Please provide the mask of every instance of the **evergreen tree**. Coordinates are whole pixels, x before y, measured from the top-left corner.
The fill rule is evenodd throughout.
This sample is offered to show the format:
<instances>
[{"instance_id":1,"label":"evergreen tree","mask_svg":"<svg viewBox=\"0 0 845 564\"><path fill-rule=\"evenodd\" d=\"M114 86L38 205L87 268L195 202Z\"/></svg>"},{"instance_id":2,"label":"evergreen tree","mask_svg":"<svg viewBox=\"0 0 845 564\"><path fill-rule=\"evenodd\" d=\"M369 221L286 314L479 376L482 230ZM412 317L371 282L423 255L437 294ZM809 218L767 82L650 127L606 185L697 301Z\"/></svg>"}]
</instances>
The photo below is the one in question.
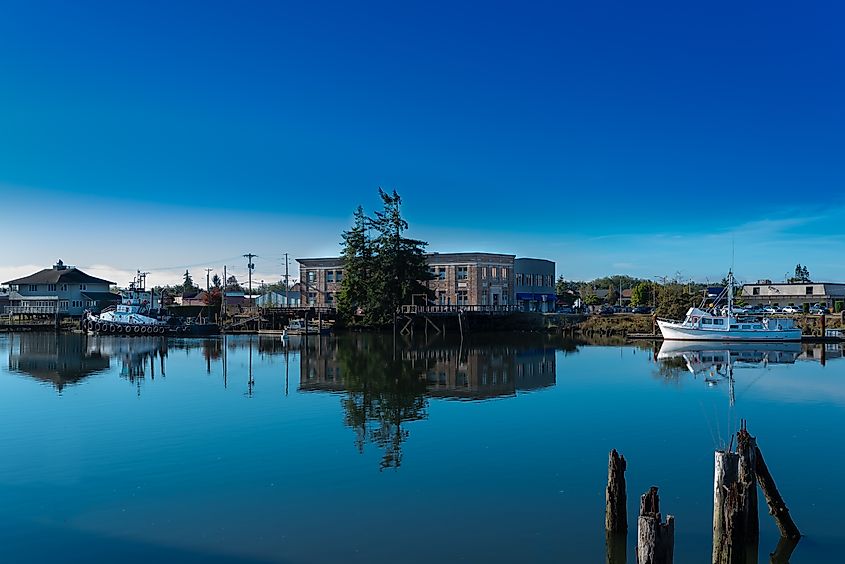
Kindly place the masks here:
<instances>
[{"instance_id":1,"label":"evergreen tree","mask_svg":"<svg viewBox=\"0 0 845 564\"><path fill-rule=\"evenodd\" d=\"M187 294L199 291L199 289L194 283L190 274L187 268L183 276L184 280L182 286L182 293Z\"/></svg>"},{"instance_id":2,"label":"evergreen tree","mask_svg":"<svg viewBox=\"0 0 845 564\"><path fill-rule=\"evenodd\" d=\"M230 275L226 282L226 286L225 291L243 291L243 289L234 275Z\"/></svg>"},{"instance_id":3,"label":"evergreen tree","mask_svg":"<svg viewBox=\"0 0 845 564\"><path fill-rule=\"evenodd\" d=\"M423 283L430 278L425 253L426 242L405 237L404 232L409 228L401 213L401 198L394 190L390 195L380 188L379 192L384 208L376 213L374 218L367 217L361 207L356 210L352 228L342 234L344 275L338 300L338 311L347 322L356 320L356 312L360 311L364 316L359 320L368 325L384 325L392 322L394 313L400 305L411 304L413 295L422 295L428 300L434 295ZM369 229L375 230L375 238L369 238Z\"/></svg>"},{"instance_id":4,"label":"evergreen tree","mask_svg":"<svg viewBox=\"0 0 845 564\"><path fill-rule=\"evenodd\" d=\"M386 324L391 321L398 307L403 304L410 304L414 295L422 295L426 301L433 297L433 292L422 283L431 278L425 255L426 242L405 237L402 234L409 228L401 213L401 198L395 190L390 195L379 187L379 191L383 204L383 209L375 214L372 225L378 234L373 242L376 256L374 262L375 270L370 277L374 299L370 299L370 314L366 316L371 323Z\"/></svg>"},{"instance_id":5,"label":"evergreen tree","mask_svg":"<svg viewBox=\"0 0 845 564\"><path fill-rule=\"evenodd\" d=\"M360 205L354 213L352 228L342 233L343 249L342 255L344 276L342 281L337 304L339 315L348 322L354 320L358 308L364 309L369 305L371 288L368 282L368 271L371 266L372 254L372 245L368 236L368 229L370 221L365 214L363 209Z\"/></svg>"},{"instance_id":6,"label":"evergreen tree","mask_svg":"<svg viewBox=\"0 0 845 564\"><path fill-rule=\"evenodd\" d=\"M212 278L212 286L215 288L221 288L221 284L222 282L220 277L216 274L214 274Z\"/></svg>"}]
</instances>

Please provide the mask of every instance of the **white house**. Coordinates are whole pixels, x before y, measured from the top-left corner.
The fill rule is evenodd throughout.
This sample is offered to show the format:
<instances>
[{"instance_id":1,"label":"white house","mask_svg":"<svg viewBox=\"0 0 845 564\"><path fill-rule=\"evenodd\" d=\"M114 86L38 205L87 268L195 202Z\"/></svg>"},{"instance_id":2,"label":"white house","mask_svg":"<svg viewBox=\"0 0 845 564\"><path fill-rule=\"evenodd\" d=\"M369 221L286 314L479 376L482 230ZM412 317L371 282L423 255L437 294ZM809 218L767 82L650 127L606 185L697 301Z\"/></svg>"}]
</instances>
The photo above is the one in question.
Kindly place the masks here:
<instances>
[{"instance_id":1,"label":"white house","mask_svg":"<svg viewBox=\"0 0 845 564\"><path fill-rule=\"evenodd\" d=\"M16 315L20 314L37 315L53 315L57 313L62 315L79 316L86 310L96 311L120 301L120 296L109 291L113 282L91 276L72 266L67 266L60 260L51 268L45 269L25 277L4 282L10 288L9 303L4 313Z\"/></svg>"}]
</instances>

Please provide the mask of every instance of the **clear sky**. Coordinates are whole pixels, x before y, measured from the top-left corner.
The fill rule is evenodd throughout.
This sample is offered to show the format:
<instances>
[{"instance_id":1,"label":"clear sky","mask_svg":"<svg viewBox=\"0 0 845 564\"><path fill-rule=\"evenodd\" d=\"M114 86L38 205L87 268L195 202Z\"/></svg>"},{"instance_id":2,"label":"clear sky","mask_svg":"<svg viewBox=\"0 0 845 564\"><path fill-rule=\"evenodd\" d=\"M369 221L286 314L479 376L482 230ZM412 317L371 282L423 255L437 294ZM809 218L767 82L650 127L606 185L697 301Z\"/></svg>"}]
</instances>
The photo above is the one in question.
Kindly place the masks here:
<instances>
[{"instance_id":1,"label":"clear sky","mask_svg":"<svg viewBox=\"0 0 845 564\"><path fill-rule=\"evenodd\" d=\"M738 277L779 279L801 261L816 279L845 280L841 219L845 210L845 6L839 2L491 2L33 2L9 0L0 9L0 280L52 264L58 257L124 284L136 268L153 272L150 282L171 282L188 266L196 279L204 278L203 268L229 264L239 276L247 271L242 253L257 252L257 279L279 279L285 251L295 257L337 254L339 237L356 205L377 206L377 186L400 191L413 233L441 252L471 250L506 252L554 259L559 273L576 280L614 273L719 280L730 266L733 246Z\"/></svg>"}]
</instances>

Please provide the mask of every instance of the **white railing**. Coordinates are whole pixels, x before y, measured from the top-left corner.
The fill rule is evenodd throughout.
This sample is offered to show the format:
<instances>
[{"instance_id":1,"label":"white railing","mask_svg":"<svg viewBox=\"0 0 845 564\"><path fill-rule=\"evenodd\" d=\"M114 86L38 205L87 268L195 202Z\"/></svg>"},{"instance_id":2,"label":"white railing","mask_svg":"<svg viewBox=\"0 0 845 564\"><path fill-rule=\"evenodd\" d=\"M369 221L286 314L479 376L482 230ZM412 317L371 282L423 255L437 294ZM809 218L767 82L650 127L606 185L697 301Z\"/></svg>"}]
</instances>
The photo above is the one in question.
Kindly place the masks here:
<instances>
[{"instance_id":1,"label":"white railing","mask_svg":"<svg viewBox=\"0 0 845 564\"><path fill-rule=\"evenodd\" d=\"M46 315L44 314L54 315L57 311L57 306L6 306L4 313L7 315L20 315L24 314L29 315ZM67 308L58 308L58 313L63 313L67 311Z\"/></svg>"}]
</instances>

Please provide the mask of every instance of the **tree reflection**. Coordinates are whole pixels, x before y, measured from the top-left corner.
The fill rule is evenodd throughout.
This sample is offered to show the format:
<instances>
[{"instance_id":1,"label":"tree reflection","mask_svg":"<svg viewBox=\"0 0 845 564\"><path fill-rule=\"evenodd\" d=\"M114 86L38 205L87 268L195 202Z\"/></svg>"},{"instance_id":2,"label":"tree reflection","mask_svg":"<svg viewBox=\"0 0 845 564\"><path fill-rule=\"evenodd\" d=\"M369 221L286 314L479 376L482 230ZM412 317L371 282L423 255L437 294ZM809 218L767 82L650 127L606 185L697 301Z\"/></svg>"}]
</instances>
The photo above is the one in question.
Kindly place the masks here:
<instances>
[{"instance_id":1,"label":"tree reflection","mask_svg":"<svg viewBox=\"0 0 845 564\"><path fill-rule=\"evenodd\" d=\"M402 424L426 418L427 401L425 397L426 385L419 372L415 370L410 362L402 359L394 360L392 348L387 339L364 335L345 346L336 349L336 374L342 381L347 396L342 400L345 424L356 432L355 445L362 454L366 443L371 442L384 451L379 468L398 468L402 462L402 443L408 438L408 432Z\"/></svg>"}]
</instances>

